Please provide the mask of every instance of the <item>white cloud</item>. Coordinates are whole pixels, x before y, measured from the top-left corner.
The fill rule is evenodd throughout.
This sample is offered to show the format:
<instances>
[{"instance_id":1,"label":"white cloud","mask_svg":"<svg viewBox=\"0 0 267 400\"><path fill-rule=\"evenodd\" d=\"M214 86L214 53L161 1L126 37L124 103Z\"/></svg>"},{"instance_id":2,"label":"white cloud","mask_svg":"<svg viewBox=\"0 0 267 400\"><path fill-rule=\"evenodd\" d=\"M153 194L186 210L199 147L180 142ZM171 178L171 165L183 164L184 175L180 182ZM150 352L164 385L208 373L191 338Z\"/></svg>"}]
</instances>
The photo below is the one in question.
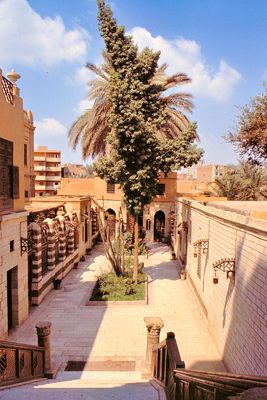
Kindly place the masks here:
<instances>
[{"instance_id":1,"label":"white cloud","mask_svg":"<svg viewBox=\"0 0 267 400\"><path fill-rule=\"evenodd\" d=\"M54 139L58 137L59 136L61 137L67 134L67 128L61 123L57 120L53 118L44 118L43 120L39 121L35 121L36 130L35 133L35 138L39 141L40 138L47 138Z\"/></svg>"},{"instance_id":2,"label":"white cloud","mask_svg":"<svg viewBox=\"0 0 267 400\"><path fill-rule=\"evenodd\" d=\"M81 100L78 105L76 109L75 107L75 112L80 115L81 114L85 111L89 109L90 108L92 108L94 102L93 100L89 100L85 98L86 99Z\"/></svg>"},{"instance_id":3,"label":"white cloud","mask_svg":"<svg viewBox=\"0 0 267 400\"><path fill-rule=\"evenodd\" d=\"M182 38L171 40L167 40L161 36L153 37L149 31L141 27L134 27L130 33L141 50L147 46L162 53L159 61L168 63L170 73L179 72L186 72L192 80L192 84L186 86L186 90L191 90L196 95L221 101L227 100L232 94L235 87L241 79L241 74L235 69L231 67L223 60L221 60L217 70L212 69L206 62L201 50L201 46L195 41Z\"/></svg>"},{"instance_id":4,"label":"white cloud","mask_svg":"<svg viewBox=\"0 0 267 400\"><path fill-rule=\"evenodd\" d=\"M71 30L67 30L61 17L57 16L53 18L49 17L43 17L33 10L26 0L0 0L0 45L1 63L7 63L18 62L24 65L39 66L45 65L50 66L62 61L73 61L82 60L86 54L87 44L89 37L88 33L83 29L79 27Z\"/></svg>"},{"instance_id":5,"label":"white cloud","mask_svg":"<svg viewBox=\"0 0 267 400\"><path fill-rule=\"evenodd\" d=\"M95 74L87 68L84 66L85 67L78 68L75 72L74 78L75 82L76 82L82 85L82 86L86 86L89 80L95 78Z\"/></svg>"}]
</instances>

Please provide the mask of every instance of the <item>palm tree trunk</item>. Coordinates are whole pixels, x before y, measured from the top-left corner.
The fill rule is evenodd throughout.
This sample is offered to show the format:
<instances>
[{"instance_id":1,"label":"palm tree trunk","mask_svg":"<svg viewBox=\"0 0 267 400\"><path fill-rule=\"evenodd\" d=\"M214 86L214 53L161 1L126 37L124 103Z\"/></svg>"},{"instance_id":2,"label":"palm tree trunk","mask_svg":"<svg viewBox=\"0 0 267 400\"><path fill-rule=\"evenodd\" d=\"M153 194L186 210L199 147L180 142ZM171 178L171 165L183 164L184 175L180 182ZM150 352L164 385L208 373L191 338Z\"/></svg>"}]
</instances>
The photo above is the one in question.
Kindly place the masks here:
<instances>
[{"instance_id":1,"label":"palm tree trunk","mask_svg":"<svg viewBox=\"0 0 267 400\"><path fill-rule=\"evenodd\" d=\"M135 216L135 222L134 239L134 262L133 275L133 279L137 285L138 266L138 244L139 240L138 229L138 215Z\"/></svg>"}]
</instances>

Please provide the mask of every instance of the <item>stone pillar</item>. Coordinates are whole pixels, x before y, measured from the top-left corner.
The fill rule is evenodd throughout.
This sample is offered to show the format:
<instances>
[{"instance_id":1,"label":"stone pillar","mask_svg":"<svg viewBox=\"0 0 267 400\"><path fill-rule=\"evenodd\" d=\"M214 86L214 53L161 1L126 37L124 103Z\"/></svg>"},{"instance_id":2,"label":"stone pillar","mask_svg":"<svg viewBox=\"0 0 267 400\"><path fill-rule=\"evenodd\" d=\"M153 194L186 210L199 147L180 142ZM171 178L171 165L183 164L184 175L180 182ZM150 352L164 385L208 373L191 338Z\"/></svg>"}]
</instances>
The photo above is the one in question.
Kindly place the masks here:
<instances>
[{"instance_id":1,"label":"stone pillar","mask_svg":"<svg viewBox=\"0 0 267 400\"><path fill-rule=\"evenodd\" d=\"M36 327L38 338L38 346L44 348L44 364L45 376L50 377L52 373L51 370L51 364L50 343L51 323L52 322L45 321L37 323Z\"/></svg>"},{"instance_id":2,"label":"stone pillar","mask_svg":"<svg viewBox=\"0 0 267 400\"><path fill-rule=\"evenodd\" d=\"M28 230L32 230L33 251L31 257L31 266L32 270L31 279L32 277L31 287L32 305L39 305L38 293L42 286L42 240L41 227L37 223L33 222L28 226Z\"/></svg>"},{"instance_id":3,"label":"stone pillar","mask_svg":"<svg viewBox=\"0 0 267 400\"><path fill-rule=\"evenodd\" d=\"M48 270L52 270L55 269L56 262L55 257L55 240L54 223L52 219L48 218L47 217L44 221L44 223L46 223L48 227L47 238L48 242L47 247L47 262Z\"/></svg>"},{"instance_id":4,"label":"stone pillar","mask_svg":"<svg viewBox=\"0 0 267 400\"><path fill-rule=\"evenodd\" d=\"M61 262L65 260L66 256L66 240L64 222L64 217L62 216L57 216L56 219L58 220L59 224L59 261Z\"/></svg>"},{"instance_id":5,"label":"stone pillar","mask_svg":"<svg viewBox=\"0 0 267 400\"><path fill-rule=\"evenodd\" d=\"M147 332L147 342L146 355L146 359L145 364L147 369L152 370L152 362L153 348L154 346L159 344L160 340L160 334L161 330L164 325L163 321L161 318L157 317L145 317L144 320L146 324Z\"/></svg>"}]
</instances>

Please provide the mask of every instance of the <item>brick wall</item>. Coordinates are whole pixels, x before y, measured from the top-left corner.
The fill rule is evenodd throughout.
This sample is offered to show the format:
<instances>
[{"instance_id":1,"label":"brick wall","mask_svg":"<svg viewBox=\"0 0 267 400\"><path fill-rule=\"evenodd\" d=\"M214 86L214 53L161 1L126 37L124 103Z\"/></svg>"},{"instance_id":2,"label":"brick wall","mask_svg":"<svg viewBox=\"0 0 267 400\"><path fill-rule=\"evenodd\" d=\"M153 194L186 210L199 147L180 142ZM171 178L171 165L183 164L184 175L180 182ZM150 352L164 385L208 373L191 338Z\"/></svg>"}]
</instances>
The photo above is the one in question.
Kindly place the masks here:
<instances>
[{"instance_id":1,"label":"brick wall","mask_svg":"<svg viewBox=\"0 0 267 400\"><path fill-rule=\"evenodd\" d=\"M189 281L194 290L207 317L208 326L229 371L239 373L261 375L267 375L267 252L267 222L232 212L204 205L193 201L179 200L177 204L177 220L173 242L178 258L183 258L179 229L178 225L183 221L188 223L186 265ZM212 265L225 258L235 259L235 278L227 278L226 272L217 270L218 283L214 284L213 279L215 272ZM194 246L195 242L208 239L208 252L204 251L200 244Z\"/></svg>"}]
</instances>

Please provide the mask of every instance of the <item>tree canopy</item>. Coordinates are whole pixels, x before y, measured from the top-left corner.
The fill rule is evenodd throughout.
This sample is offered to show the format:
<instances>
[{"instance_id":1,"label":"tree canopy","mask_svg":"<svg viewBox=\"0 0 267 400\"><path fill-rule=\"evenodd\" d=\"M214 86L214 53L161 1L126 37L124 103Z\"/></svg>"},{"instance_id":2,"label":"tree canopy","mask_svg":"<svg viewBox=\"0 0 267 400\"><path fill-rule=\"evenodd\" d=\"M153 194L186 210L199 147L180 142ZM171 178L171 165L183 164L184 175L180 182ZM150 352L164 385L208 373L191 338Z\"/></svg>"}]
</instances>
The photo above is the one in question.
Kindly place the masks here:
<instances>
[{"instance_id":1,"label":"tree canopy","mask_svg":"<svg viewBox=\"0 0 267 400\"><path fill-rule=\"evenodd\" d=\"M226 139L233 144L242 157L247 158L252 163L260 165L266 165L267 157L267 88L266 86L264 92L252 99L250 103L246 105L241 109L241 113L235 131L228 134Z\"/></svg>"},{"instance_id":2,"label":"tree canopy","mask_svg":"<svg viewBox=\"0 0 267 400\"><path fill-rule=\"evenodd\" d=\"M267 177L265 172L263 168L247 162L242 162L238 167L230 169L221 177L215 180L216 187L215 188L219 196L227 197L228 200L267 200Z\"/></svg>"},{"instance_id":3,"label":"tree canopy","mask_svg":"<svg viewBox=\"0 0 267 400\"><path fill-rule=\"evenodd\" d=\"M123 27L118 26L110 8L106 5L104 0L98 0L99 14L99 28L105 43L107 57L112 69L110 74L108 92L110 101L109 122L111 129L107 137L107 141L110 146L109 156L101 156L96 165L96 171L99 176L110 182L119 183L124 193L124 198L129 212L133 215L139 214L143 209L144 205L149 204L157 193L158 174L160 170L166 174L177 166L189 166L200 159L203 152L192 143L197 136L195 123L182 131L179 137L159 139L156 134L168 122L168 114L166 110L166 104L161 96L162 90L162 83L151 83L157 69L160 54L147 48L139 53L131 37L126 35Z\"/></svg>"},{"instance_id":4,"label":"tree canopy","mask_svg":"<svg viewBox=\"0 0 267 400\"><path fill-rule=\"evenodd\" d=\"M93 101L93 105L82 114L73 124L69 132L69 143L74 150L81 139L82 154L84 159L90 156L96 157L107 153L109 148L106 142L107 137L111 130L110 122L108 117L111 106L111 102L109 96L109 89L110 77L112 73L112 67L105 51L103 53L104 63L99 67L92 63L87 63L86 67L97 76L88 82L89 92L87 96L88 100ZM192 112L193 105L191 100L192 96L190 93L180 92L164 93L175 87L189 83L192 80L184 73L176 73L172 75L167 75L166 71L169 66L165 63L156 69L155 74L149 83L161 85L162 89L161 96L166 105L167 117L166 122L155 134L162 138L174 138L190 124L185 112Z\"/></svg>"}]
</instances>

